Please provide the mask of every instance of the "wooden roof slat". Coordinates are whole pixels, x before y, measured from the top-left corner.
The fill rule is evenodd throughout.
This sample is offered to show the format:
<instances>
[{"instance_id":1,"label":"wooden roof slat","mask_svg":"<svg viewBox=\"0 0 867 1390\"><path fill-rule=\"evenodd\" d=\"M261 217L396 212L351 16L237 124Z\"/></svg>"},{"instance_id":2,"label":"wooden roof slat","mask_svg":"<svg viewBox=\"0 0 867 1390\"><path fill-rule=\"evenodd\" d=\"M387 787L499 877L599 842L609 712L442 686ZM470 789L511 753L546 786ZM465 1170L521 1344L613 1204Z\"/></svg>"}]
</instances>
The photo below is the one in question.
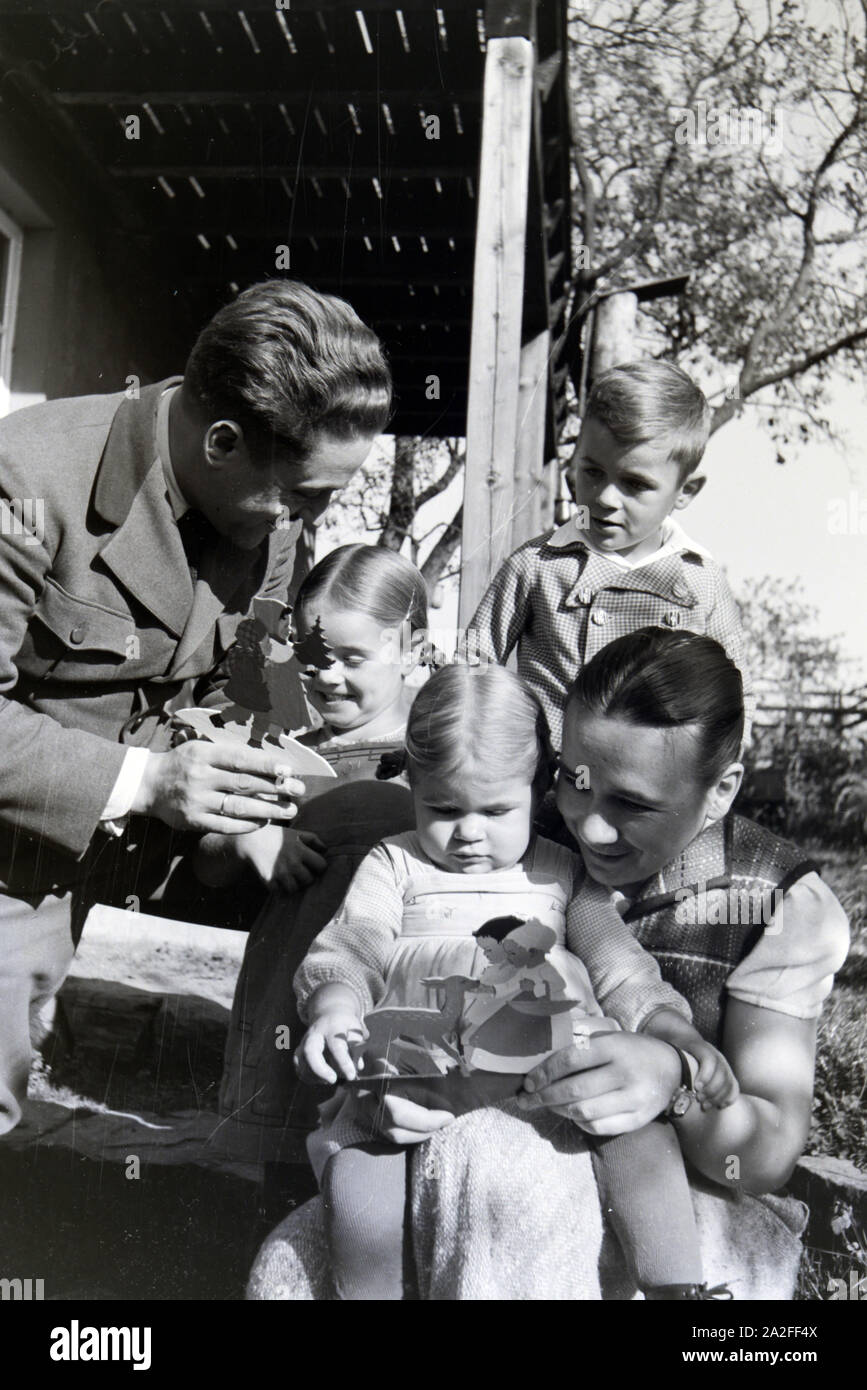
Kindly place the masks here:
<instances>
[{"instance_id":1,"label":"wooden roof slat","mask_svg":"<svg viewBox=\"0 0 867 1390\"><path fill-rule=\"evenodd\" d=\"M161 89L95 90L60 90L55 93L56 100L66 106L98 106L104 104L124 104L140 105L145 101L155 106L163 104L197 106L222 105L240 105L251 102L257 107L285 105L289 110L304 109L309 101L309 92L283 89L264 90L257 85L245 90L237 88L218 90ZM388 89L388 102L392 112L402 106L413 108L423 105L431 108L455 101L467 108L481 105L481 90L466 87L453 91L437 87L423 89ZM317 103L323 107L341 107L350 102L373 115L380 111L384 90L356 86L316 94Z\"/></svg>"},{"instance_id":2,"label":"wooden roof slat","mask_svg":"<svg viewBox=\"0 0 867 1390\"><path fill-rule=\"evenodd\" d=\"M157 55L126 51L113 56L109 70L104 51L91 36L75 56L61 52L51 64L51 87L63 92L112 90L130 93L145 91L156 93L162 90L198 92L228 90L308 93L313 86L318 92L339 91L355 86L376 93L377 63L366 55L358 59L341 54L316 60L299 44L299 52L293 56L285 45L280 49L274 41L258 58L248 49L244 54L237 43L232 53L207 50L193 38L187 51L167 49ZM430 90L432 76L430 64L421 53L404 54L402 50L393 62L383 59L382 68L399 91ZM475 72L462 67L454 82L464 88ZM446 94L453 75L448 69L443 69L443 81ZM0 36L7 23L0 11ZM382 99L389 100L389 88L382 88Z\"/></svg>"},{"instance_id":3,"label":"wooden roof slat","mask_svg":"<svg viewBox=\"0 0 867 1390\"><path fill-rule=\"evenodd\" d=\"M451 264L435 262L419 250L368 252L357 242L347 242L336 254L332 246L325 255L314 237L294 238L284 241L279 238L244 238L231 233L233 247L227 240L227 233L201 230L188 232L183 241L150 241L154 249L169 257L176 270L194 274L207 262L208 254L198 238L205 237L222 264L235 275L235 266L242 272L251 264L256 264L273 274L277 269L276 246L287 244L290 249L290 268L292 275L300 278L317 277L337 260L341 279L348 283L369 283L373 280L380 289L435 287L442 292L468 291L472 285L472 247L466 243L462 254L454 254Z\"/></svg>"},{"instance_id":4,"label":"wooden roof slat","mask_svg":"<svg viewBox=\"0 0 867 1390\"><path fill-rule=\"evenodd\" d=\"M240 7L248 14L272 14L275 8L275 0L226 0L126 0L136 13L140 11L168 9L171 13L198 12L235 14ZM11 14L38 15L55 15L60 19L79 13L85 8L95 8L98 0L92 0L89 6L78 0L3 0L3 8ZM430 0L359 0L357 7L366 13L379 13L402 9L405 15L418 11L427 12L431 9ZM347 0L292 0L287 14L306 14L322 12L331 17L333 13L346 13ZM465 12L468 6L459 4L455 0L446 0L438 6L446 13L447 22L451 15ZM118 7L118 0L104 0L99 13L107 8ZM471 3L469 11L474 12L475 7Z\"/></svg>"},{"instance_id":5,"label":"wooden roof slat","mask_svg":"<svg viewBox=\"0 0 867 1390\"><path fill-rule=\"evenodd\" d=\"M210 165L206 164L178 165L163 162L158 165L114 164L107 171L117 179L155 179L161 175L170 178L187 178L192 175L201 181L278 179L294 173L294 165L290 163L257 168L251 165ZM458 167L435 164L421 169L417 166L373 166L353 167L349 174L349 182L354 183L360 180L438 178L442 181L464 180L475 174L475 163ZM313 179L333 181L348 177L346 169L330 165L309 166L305 160L301 177L307 180Z\"/></svg>"},{"instance_id":6,"label":"wooden roof slat","mask_svg":"<svg viewBox=\"0 0 867 1390\"><path fill-rule=\"evenodd\" d=\"M437 194L432 181L391 184L386 202L378 200L369 181L354 186L348 201L340 182L324 183L325 200L314 199L302 178L288 197L280 180L269 180L261 184L214 180L203 185L207 195L205 214L200 200L192 198L186 180L175 180L177 197L167 214L167 226L180 228L205 217L223 220L228 231L256 222L266 226L276 223L304 234L304 227L317 222L328 228L326 235L345 227L350 235L371 237L412 235L420 226L456 240L464 236L474 238L475 205L458 179L442 185L443 192ZM126 186L147 227L149 213L163 210L163 197L145 180L128 181ZM292 191L295 174L292 170L287 185Z\"/></svg>"},{"instance_id":7,"label":"wooden roof slat","mask_svg":"<svg viewBox=\"0 0 867 1390\"><path fill-rule=\"evenodd\" d=\"M210 235L231 234L238 240L285 240L287 236L302 239L312 236L323 242L361 243L365 236L373 242L374 252L379 245L391 247L392 236L397 236L405 248L421 241L417 224L397 225L389 222L387 232L370 225L330 225L322 219L291 220L290 212L281 221L237 223L215 215L209 205L210 200L197 199L187 210L182 218L173 206L168 215L165 230L156 236L151 232L141 233L151 241L172 243L181 235L200 230ZM471 248L475 239L471 225L429 227L423 235L430 248L442 241L454 240L457 248Z\"/></svg>"}]
</instances>

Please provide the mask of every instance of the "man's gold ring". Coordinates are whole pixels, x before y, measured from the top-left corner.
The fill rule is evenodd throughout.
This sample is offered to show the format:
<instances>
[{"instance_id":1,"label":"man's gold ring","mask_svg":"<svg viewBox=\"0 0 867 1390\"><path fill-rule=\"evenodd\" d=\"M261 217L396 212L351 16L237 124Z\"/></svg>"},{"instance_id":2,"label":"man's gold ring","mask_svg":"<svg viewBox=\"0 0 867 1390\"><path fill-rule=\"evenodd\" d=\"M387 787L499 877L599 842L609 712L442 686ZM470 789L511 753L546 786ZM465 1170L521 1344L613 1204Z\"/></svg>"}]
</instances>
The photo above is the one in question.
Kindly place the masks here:
<instances>
[{"instance_id":1,"label":"man's gold ring","mask_svg":"<svg viewBox=\"0 0 867 1390\"><path fill-rule=\"evenodd\" d=\"M219 815L222 816L226 815L225 807L230 793L225 793L222 798L219 809Z\"/></svg>"}]
</instances>

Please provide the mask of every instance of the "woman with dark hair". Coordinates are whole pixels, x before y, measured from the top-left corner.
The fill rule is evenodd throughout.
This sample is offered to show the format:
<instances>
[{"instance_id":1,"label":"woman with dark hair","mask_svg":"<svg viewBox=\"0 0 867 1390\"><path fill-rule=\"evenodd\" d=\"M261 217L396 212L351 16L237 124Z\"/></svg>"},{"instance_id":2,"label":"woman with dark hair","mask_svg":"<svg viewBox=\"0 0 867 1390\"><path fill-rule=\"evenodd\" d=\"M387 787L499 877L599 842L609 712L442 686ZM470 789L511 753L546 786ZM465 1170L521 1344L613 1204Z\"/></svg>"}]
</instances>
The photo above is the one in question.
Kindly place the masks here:
<instances>
[{"instance_id":1,"label":"woman with dark hair","mask_svg":"<svg viewBox=\"0 0 867 1390\"><path fill-rule=\"evenodd\" d=\"M624 1268L609 1259L583 1131L601 1137L635 1131L663 1113L673 1121L686 1160L705 1261L738 1298L791 1298L800 1254L804 1208L792 1199L771 1194L786 1182L807 1140L813 1079L816 1019L848 946L847 922L841 908L810 862L794 847L730 810L743 776L738 756L744 716L740 675L717 643L696 634L647 628L609 644L582 670L567 705L557 791L558 808L593 880L610 888L612 912L599 915L600 941L626 930L657 959L664 978L689 1001L697 1030L721 1049L740 1083L740 1096L726 1109L704 1109L696 1101L693 1071L670 1041L627 1030L600 1034L557 1053L529 1074L519 1099L454 1119L396 1099L386 1103L380 1133L426 1141L412 1167L415 1257L422 1298L583 1299L633 1296ZM310 1262L321 1246L320 1213L312 1202L274 1231L255 1264L249 1289L252 1298L329 1298L327 1273ZM591 980L597 995L617 987L605 974L604 956ZM619 1000L621 1017L631 1008L627 982ZM537 1148L527 1143L527 1116L538 1133Z\"/></svg>"}]
</instances>

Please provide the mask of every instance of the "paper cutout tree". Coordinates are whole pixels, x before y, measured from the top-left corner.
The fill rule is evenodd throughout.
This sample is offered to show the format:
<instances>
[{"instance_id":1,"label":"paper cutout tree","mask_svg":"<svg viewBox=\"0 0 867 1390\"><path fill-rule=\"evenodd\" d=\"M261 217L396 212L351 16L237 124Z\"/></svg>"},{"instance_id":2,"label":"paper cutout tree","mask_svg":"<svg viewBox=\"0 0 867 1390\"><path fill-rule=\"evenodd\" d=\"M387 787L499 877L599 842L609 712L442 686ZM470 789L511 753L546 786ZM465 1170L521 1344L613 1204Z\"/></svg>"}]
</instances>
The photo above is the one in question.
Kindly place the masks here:
<instances>
[{"instance_id":1,"label":"paper cutout tree","mask_svg":"<svg viewBox=\"0 0 867 1390\"><path fill-rule=\"evenodd\" d=\"M334 665L332 651L324 635L320 617L317 615L314 625L308 634L294 644L295 655L300 665L304 668L314 667L320 670L324 670Z\"/></svg>"}]
</instances>

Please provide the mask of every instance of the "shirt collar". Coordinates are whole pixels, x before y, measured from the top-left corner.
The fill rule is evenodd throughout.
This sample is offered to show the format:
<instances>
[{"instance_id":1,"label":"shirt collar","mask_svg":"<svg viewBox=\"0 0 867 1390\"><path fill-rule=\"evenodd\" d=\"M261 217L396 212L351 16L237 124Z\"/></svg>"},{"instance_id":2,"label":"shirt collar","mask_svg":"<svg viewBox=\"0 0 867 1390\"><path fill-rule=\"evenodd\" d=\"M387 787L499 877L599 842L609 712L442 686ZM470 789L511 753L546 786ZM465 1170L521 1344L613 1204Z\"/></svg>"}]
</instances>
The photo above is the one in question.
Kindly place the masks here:
<instances>
[{"instance_id":1,"label":"shirt collar","mask_svg":"<svg viewBox=\"0 0 867 1390\"><path fill-rule=\"evenodd\" d=\"M691 539L673 518L667 518L663 524L662 544L654 553L634 562L616 553L598 551L589 544L585 532L579 527L577 515L551 533L546 543L550 548L561 549L578 544L590 554L598 554L626 568L638 569L674 554L691 553L708 560L713 558L708 550Z\"/></svg>"},{"instance_id":2,"label":"shirt collar","mask_svg":"<svg viewBox=\"0 0 867 1390\"><path fill-rule=\"evenodd\" d=\"M156 459L162 466L165 478L167 494L174 518L177 522L191 507L181 491L171 462L169 438L169 409L171 401L178 387L174 385L167 388L160 398L157 410L155 451Z\"/></svg>"}]
</instances>

